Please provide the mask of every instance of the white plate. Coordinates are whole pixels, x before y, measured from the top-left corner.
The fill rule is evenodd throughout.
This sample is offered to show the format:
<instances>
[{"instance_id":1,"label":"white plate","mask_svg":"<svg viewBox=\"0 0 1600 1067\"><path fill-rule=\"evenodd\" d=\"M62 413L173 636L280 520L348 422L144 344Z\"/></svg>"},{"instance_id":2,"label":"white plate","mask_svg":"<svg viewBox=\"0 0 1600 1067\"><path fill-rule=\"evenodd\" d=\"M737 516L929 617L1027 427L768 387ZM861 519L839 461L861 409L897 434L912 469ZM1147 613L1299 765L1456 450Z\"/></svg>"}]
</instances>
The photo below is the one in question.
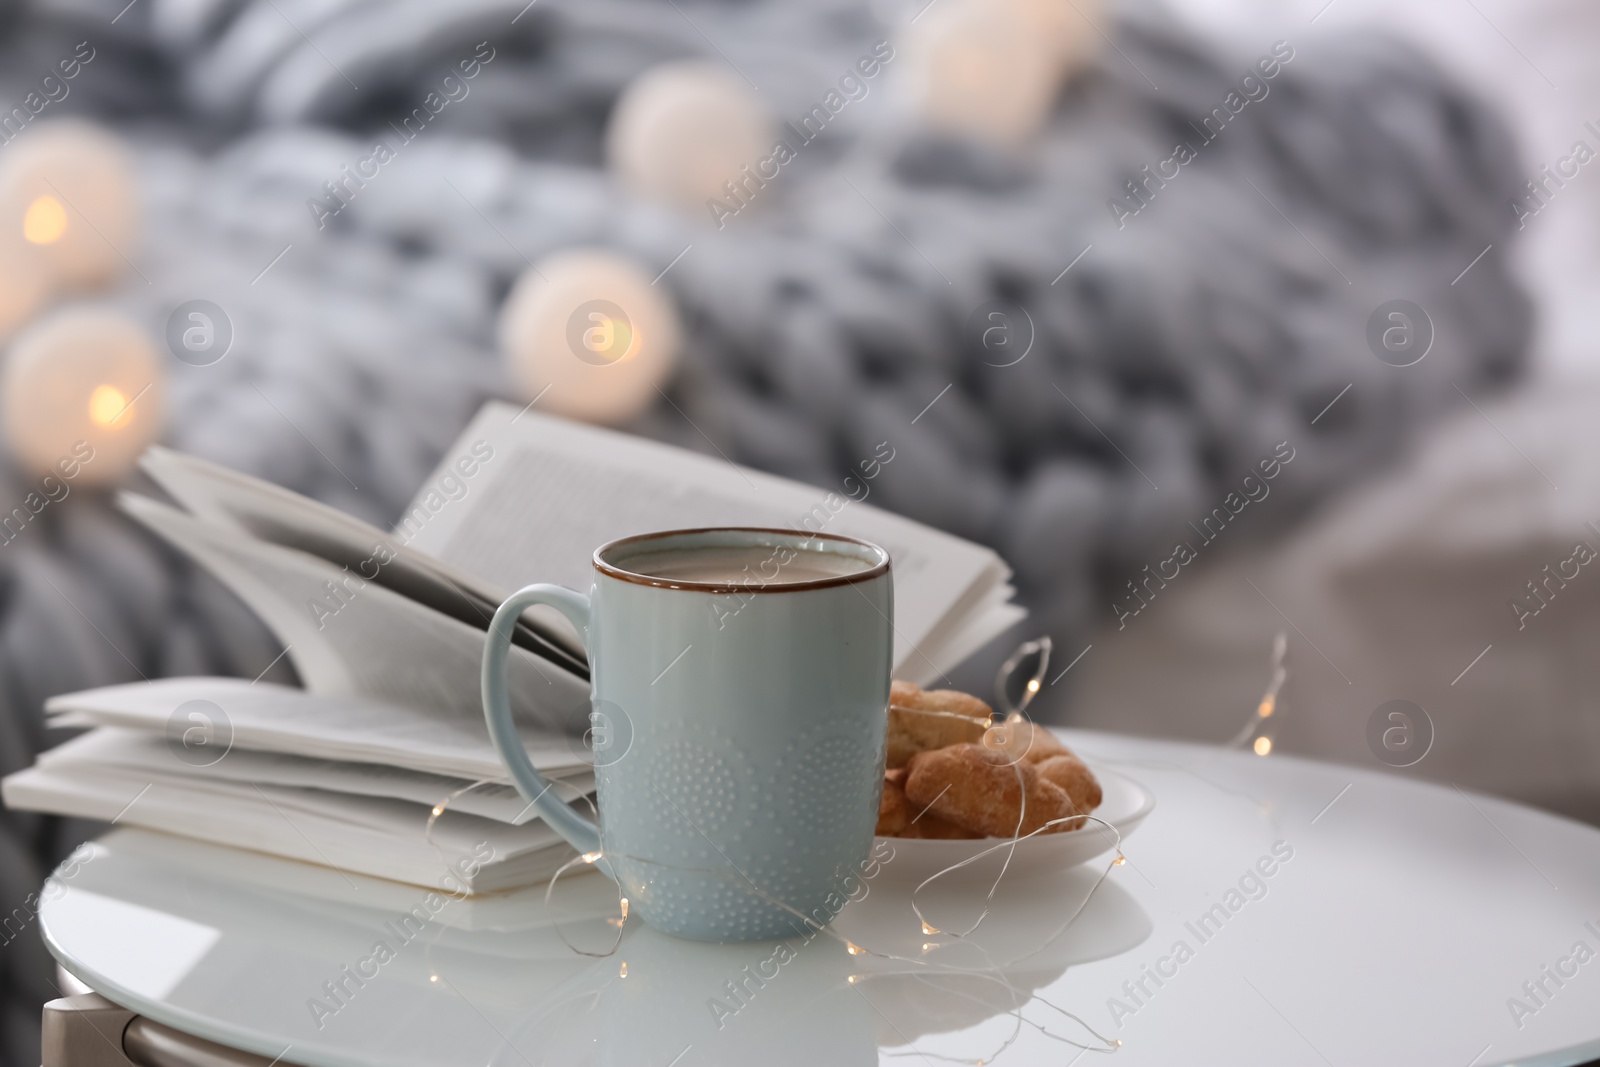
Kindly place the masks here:
<instances>
[{"instance_id":1,"label":"white plate","mask_svg":"<svg viewBox=\"0 0 1600 1067\"><path fill-rule=\"evenodd\" d=\"M1089 763L1102 788L1102 804L1091 814L1116 830L1091 820L1075 831L1038 835L1018 841L1006 869L1007 876L1026 876L1057 872L1082 864L1114 850L1120 834L1125 841L1155 807L1155 796L1143 786L1117 772ZM1007 839L944 840L880 837L876 840L893 848L893 858L882 866L881 874L897 881L924 880L973 857L988 854L940 881L998 875L1009 851Z\"/></svg>"}]
</instances>

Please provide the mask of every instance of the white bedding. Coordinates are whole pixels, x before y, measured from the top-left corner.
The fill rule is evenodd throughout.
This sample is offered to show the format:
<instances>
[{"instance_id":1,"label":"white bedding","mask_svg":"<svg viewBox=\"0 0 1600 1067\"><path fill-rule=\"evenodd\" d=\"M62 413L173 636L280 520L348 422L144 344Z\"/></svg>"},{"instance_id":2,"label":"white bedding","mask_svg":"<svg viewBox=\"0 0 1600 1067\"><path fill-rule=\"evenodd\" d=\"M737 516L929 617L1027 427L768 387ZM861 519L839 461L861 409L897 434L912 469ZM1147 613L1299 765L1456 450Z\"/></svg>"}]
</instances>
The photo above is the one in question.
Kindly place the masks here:
<instances>
[{"instance_id":1,"label":"white bedding","mask_svg":"<svg viewBox=\"0 0 1600 1067\"><path fill-rule=\"evenodd\" d=\"M1222 741L1246 720L1265 686L1272 634L1286 628L1291 646L1291 680L1279 715L1277 749L1384 769L1366 745L1366 720L1380 704L1397 697L1421 704L1436 728L1432 751L1406 773L1484 789L1600 823L1600 559L1583 565L1577 543L1600 548L1600 388L1534 388L1463 413L1441 427L1393 472L1333 502L1271 548L1241 538L1192 575L1186 571L1120 632L1108 605L1090 651L1075 668L1069 723ZM1539 582L1544 603L1528 594L1529 581Z\"/></svg>"}]
</instances>

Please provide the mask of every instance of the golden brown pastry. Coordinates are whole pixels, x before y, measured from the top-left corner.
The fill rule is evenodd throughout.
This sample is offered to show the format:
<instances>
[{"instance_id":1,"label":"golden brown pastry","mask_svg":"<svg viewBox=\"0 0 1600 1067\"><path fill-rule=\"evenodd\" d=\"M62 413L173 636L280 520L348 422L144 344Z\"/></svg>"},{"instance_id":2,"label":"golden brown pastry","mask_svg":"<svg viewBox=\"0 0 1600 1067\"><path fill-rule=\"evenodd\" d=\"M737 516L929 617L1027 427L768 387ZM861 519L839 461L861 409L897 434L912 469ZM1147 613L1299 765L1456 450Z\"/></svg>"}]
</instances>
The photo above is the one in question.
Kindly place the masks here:
<instances>
[{"instance_id":1,"label":"golden brown pastry","mask_svg":"<svg viewBox=\"0 0 1600 1067\"><path fill-rule=\"evenodd\" d=\"M988 724L992 713L988 705L978 698L952 690L926 691L908 681L892 682L886 741L886 765L891 769L901 768L916 753L979 740Z\"/></svg>"},{"instance_id":2,"label":"golden brown pastry","mask_svg":"<svg viewBox=\"0 0 1600 1067\"><path fill-rule=\"evenodd\" d=\"M1025 835L1061 819L1047 833L1077 829L1086 820L1074 817L1091 813L1102 801L1101 787L1088 767L1050 731L1023 720L993 724L991 707L975 696L952 690L926 690L906 681L893 681L888 718L885 785L880 805L877 834L888 836L939 839Z\"/></svg>"},{"instance_id":3,"label":"golden brown pastry","mask_svg":"<svg viewBox=\"0 0 1600 1067\"><path fill-rule=\"evenodd\" d=\"M985 836L942 818L929 809L918 816L914 810L912 820L902 837L945 840L954 839L977 839Z\"/></svg>"},{"instance_id":4,"label":"golden brown pastry","mask_svg":"<svg viewBox=\"0 0 1600 1067\"><path fill-rule=\"evenodd\" d=\"M1063 788L1041 777L1034 765L1025 761L1012 762L1004 752L971 742L915 754L908 763L903 792L912 806L984 836L1007 837L1032 833L1051 821L1069 817L1079 812Z\"/></svg>"},{"instance_id":5,"label":"golden brown pastry","mask_svg":"<svg viewBox=\"0 0 1600 1067\"><path fill-rule=\"evenodd\" d=\"M908 836L907 831L911 813L900 780L894 777L886 776L881 797L877 823L875 833L880 836Z\"/></svg>"},{"instance_id":6,"label":"golden brown pastry","mask_svg":"<svg viewBox=\"0 0 1600 1067\"><path fill-rule=\"evenodd\" d=\"M1061 754L1070 754L1070 750L1048 729L1025 720L1001 722L989 728L984 735L982 741L984 747L1000 753L1010 762L1026 762L1036 764Z\"/></svg>"},{"instance_id":7,"label":"golden brown pastry","mask_svg":"<svg viewBox=\"0 0 1600 1067\"><path fill-rule=\"evenodd\" d=\"M1055 784L1066 792L1079 812L1086 814L1092 813L1102 802L1102 790L1096 778L1079 757L1069 751L1034 764L1041 777Z\"/></svg>"},{"instance_id":8,"label":"golden brown pastry","mask_svg":"<svg viewBox=\"0 0 1600 1067\"><path fill-rule=\"evenodd\" d=\"M876 835L904 838L945 839L970 839L983 836L966 829L918 806L913 806L905 796L903 785L906 775L904 768L886 772L876 831Z\"/></svg>"},{"instance_id":9,"label":"golden brown pastry","mask_svg":"<svg viewBox=\"0 0 1600 1067\"><path fill-rule=\"evenodd\" d=\"M891 703L902 703L926 711L953 713L987 722L992 716L992 710L988 704L975 696L955 690L924 690L912 683L896 680L891 687Z\"/></svg>"},{"instance_id":10,"label":"golden brown pastry","mask_svg":"<svg viewBox=\"0 0 1600 1067\"><path fill-rule=\"evenodd\" d=\"M921 687L907 681L897 679L891 682L890 703L908 706L913 706L917 698L922 692Z\"/></svg>"},{"instance_id":11,"label":"golden brown pastry","mask_svg":"<svg viewBox=\"0 0 1600 1067\"><path fill-rule=\"evenodd\" d=\"M1068 751L1033 764L1040 777L1056 785L1066 793L1075 811L1084 814L1092 813L1102 802L1101 787L1088 767L1074 754ZM1078 829L1086 822L1080 818L1052 829L1052 832Z\"/></svg>"}]
</instances>

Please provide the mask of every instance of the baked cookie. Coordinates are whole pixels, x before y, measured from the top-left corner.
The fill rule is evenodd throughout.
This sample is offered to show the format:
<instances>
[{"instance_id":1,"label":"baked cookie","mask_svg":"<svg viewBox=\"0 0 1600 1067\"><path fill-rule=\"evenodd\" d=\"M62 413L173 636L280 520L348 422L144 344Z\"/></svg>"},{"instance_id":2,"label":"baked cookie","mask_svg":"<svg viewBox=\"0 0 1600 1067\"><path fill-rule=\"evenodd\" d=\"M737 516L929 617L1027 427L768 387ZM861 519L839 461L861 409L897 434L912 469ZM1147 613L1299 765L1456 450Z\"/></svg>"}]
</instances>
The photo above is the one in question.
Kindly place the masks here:
<instances>
[{"instance_id":1,"label":"baked cookie","mask_svg":"<svg viewBox=\"0 0 1600 1067\"><path fill-rule=\"evenodd\" d=\"M1033 764L1041 778L1056 785L1066 793L1075 811L1084 814L1092 813L1102 802L1102 790L1090 769L1074 754L1068 751ZM1085 819L1079 818L1052 830L1074 830L1084 825Z\"/></svg>"},{"instance_id":2,"label":"baked cookie","mask_svg":"<svg viewBox=\"0 0 1600 1067\"><path fill-rule=\"evenodd\" d=\"M925 691L910 682L896 681L892 683L886 739L886 766L891 769L901 768L916 753L979 740L988 726L992 713L988 705L978 698L952 690Z\"/></svg>"},{"instance_id":3,"label":"baked cookie","mask_svg":"<svg viewBox=\"0 0 1600 1067\"><path fill-rule=\"evenodd\" d=\"M886 776L880 800L880 804L875 834L879 836L906 836L911 814L901 781L903 773L896 777Z\"/></svg>"},{"instance_id":4,"label":"baked cookie","mask_svg":"<svg viewBox=\"0 0 1600 1067\"><path fill-rule=\"evenodd\" d=\"M1048 729L1025 720L999 722L988 729L981 740L985 748L1002 754L1008 762L1026 762L1035 764L1063 754L1070 754L1070 750Z\"/></svg>"},{"instance_id":5,"label":"baked cookie","mask_svg":"<svg viewBox=\"0 0 1600 1067\"><path fill-rule=\"evenodd\" d=\"M1101 804L1103 797L1100 785L1092 772L1079 757L1069 751L1035 763L1041 777L1053 783L1065 791L1078 811L1084 814L1092 813Z\"/></svg>"},{"instance_id":6,"label":"baked cookie","mask_svg":"<svg viewBox=\"0 0 1600 1067\"><path fill-rule=\"evenodd\" d=\"M912 838L949 840L954 839L978 839L984 835L942 818L929 809L918 814L914 810L912 821L903 837Z\"/></svg>"},{"instance_id":7,"label":"baked cookie","mask_svg":"<svg viewBox=\"0 0 1600 1067\"><path fill-rule=\"evenodd\" d=\"M1004 752L973 743L964 743L913 755L908 764L904 787L905 796L913 806L983 836L1002 838L1032 833L1053 820L1064 819L1079 813L1065 790L1041 777L1034 765L1025 761L1011 762Z\"/></svg>"},{"instance_id":8,"label":"baked cookie","mask_svg":"<svg viewBox=\"0 0 1600 1067\"><path fill-rule=\"evenodd\" d=\"M886 772L875 835L903 838L948 839L972 839L982 835L966 829L918 806L913 806L905 795L903 785L906 775L904 768Z\"/></svg>"}]
</instances>

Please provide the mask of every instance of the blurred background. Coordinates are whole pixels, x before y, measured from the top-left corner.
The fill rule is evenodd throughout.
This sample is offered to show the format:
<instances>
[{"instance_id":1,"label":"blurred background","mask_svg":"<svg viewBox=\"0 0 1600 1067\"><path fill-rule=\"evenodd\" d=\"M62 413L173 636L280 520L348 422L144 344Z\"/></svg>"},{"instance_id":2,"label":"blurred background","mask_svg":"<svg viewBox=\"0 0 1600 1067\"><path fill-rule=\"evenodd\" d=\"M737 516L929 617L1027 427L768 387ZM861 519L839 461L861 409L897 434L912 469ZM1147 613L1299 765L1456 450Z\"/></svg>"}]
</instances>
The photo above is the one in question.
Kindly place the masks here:
<instances>
[{"instance_id":1,"label":"blurred background","mask_svg":"<svg viewBox=\"0 0 1600 1067\"><path fill-rule=\"evenodd\" d=\"M1273 635L1289 635L1290 679L1256 752L1315 756L1489 791L1600 822L1600 567L1600 411L1592 293L1600 266L1600 12L1578 0L517 0L10 0L0 15L0 774L23 768L46 746L41 703L56 692L172 674L229 674L295 681L279 647L231 596L116 512L114 491L142 484L133 462L151 442L188 450L389 526L480 403L496 396L832 487L884 440L895 447L870 502L997 548L1013 567L1031 618L950 679L982 695L1017 642L1048 634L1055 652L1033 712L1052 723L1223 742L1268 684ZM2 1064L36 1063L39 1002L54 996L47 956L18 906L92 825L0 812L0 908L10 915L0 953ZM1395 700L1408 702L1402 752L1378 741ZM605 358L620 322L630 338L626 361Z\"/></svg>"}]
</instances>

